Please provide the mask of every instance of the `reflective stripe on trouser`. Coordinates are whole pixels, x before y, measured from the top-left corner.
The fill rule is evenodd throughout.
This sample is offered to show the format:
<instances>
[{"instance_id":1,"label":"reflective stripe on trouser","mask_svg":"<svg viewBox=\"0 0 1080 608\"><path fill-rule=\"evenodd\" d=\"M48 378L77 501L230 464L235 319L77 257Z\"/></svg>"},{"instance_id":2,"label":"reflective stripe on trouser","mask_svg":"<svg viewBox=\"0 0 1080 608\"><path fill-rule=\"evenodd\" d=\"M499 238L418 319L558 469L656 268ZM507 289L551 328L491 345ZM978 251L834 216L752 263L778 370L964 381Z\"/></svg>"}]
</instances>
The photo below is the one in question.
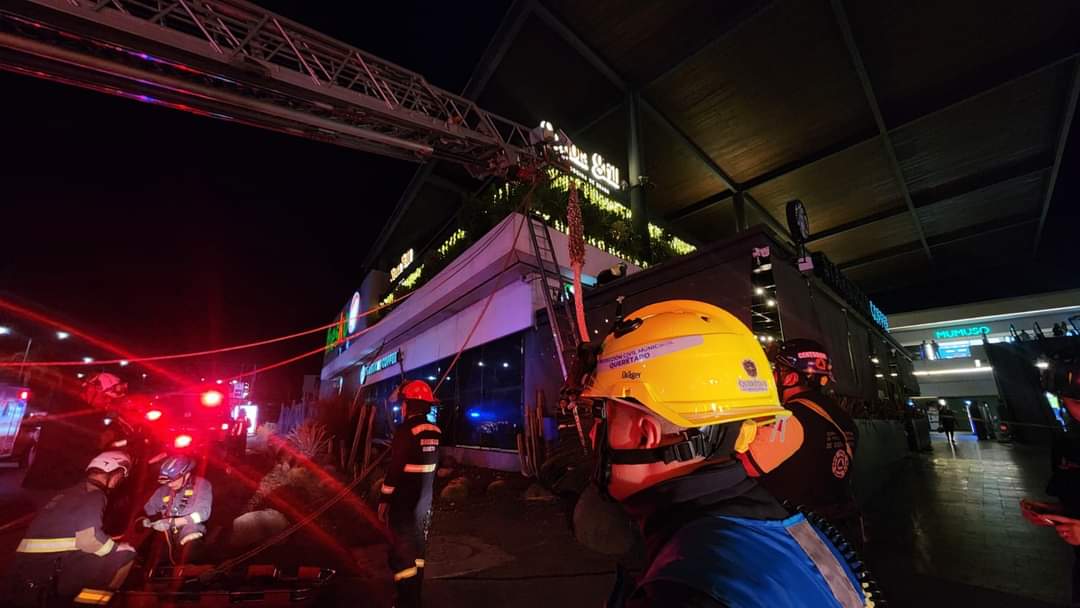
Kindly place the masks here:
<instances>
[{"instance_id":1,"label":"reflective stripe on trouser","mask_svg":"<svg viewBox=\"0 0 1080 608\"><path fill-rule=\"evenodd\" d=\"M74 599L73 602L77 604L94 605L107 605L114 594L109 591L86 588L83 588Z\"/></svg>"},{"instance_id":2,"label":"reflective stripe on trouser","mask_svg":"<svg viewBox=\"0 0 1080 608\"><path fill-rule=\"evenodd\" d=\"M390 554L390 565L394 576L397 595L396 608L421 608L421 591L425 562L424 557L426 546L426 531L430 516L423 517L404 521L391 521L392 543Z\"/></svg>"},{"instance_id":3,"label":"reflective stripe on trouser","mask_svg":"<svg viewBox=\"0 0 1080 608\"><path fill-rule=\"evenodd\" d=\"M79 550L77 546L75 537L67 538L25 538L20 541L16 551L22 553L55 553Z\"/></svg>"},{"instance_id":4,"label":"reflective stripe on trouser","mask_svg":"<svg viewBox=\"0 0 1080 608\"><path fill-rule=\"evenodd\" d=\"M54 590L62 601L57 605L67 605L84 588L99 590L107 589L120 570L131 563L136 555L133 551L113 551L102 557L80 551L48 554L36 553L17 553L9 572L19 582L39 587L44 586ZM7 598L0 592L0 605L8 605Z\"/></svg>"}]
</instances>

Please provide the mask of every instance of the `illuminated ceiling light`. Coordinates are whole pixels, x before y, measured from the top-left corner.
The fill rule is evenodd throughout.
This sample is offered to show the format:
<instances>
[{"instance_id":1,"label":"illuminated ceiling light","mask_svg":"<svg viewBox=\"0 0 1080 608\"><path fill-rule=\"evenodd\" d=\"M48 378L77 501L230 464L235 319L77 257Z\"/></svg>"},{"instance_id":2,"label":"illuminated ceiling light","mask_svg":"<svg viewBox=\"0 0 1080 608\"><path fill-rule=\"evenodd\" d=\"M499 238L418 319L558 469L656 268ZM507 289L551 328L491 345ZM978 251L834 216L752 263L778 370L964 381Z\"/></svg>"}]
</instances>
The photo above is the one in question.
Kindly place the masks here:
<instances>
[{"instance_id":1,"label":"illuminated ceiling light","mask_svg":"<svg viewBox=\"0 0 1080 608\"><path fill-rule=\"evenodd\" d=\"M775 299L770 299L765 303L770 307L775 307L777 303Z\"/></svg>"},{"instance_id":2,"label":"illuminated ceiling light","mask_svg":"<svg viewBox=\"0 0 1080 608\"><path fill-rule=\"evenodd\" d=\"M982 365L982 363L980 359L974 359L974 364L976 368L980 368Z\"/></svg>"},{"instance_id":3,"label":"illuminated ceiling light","mask_svg":"<svg viewBox=\"0 0 1080 608\"><path fill-rule=\"evenodd\" d=\"M872 357L871 359L872 363L877 364L881 363L880 362L880 359L877 357Z\"/></svg>"},{"instance_id":4,"label":"illuminated ceiling light","mask_svg":"<svg viewBox=\"0 0 1080 608\"><path fill-rule=\"evenodd\" d=\"M1044 360L1041 360L1036 362L1035 366L1041 370L1045 370L1049 368L1050 366L1049 362L1048 362Z\"/></svg>"},{"instance_id":5,"label":"illuminated ceiling light","mask_svg":"<svg viewBox=\"0 0 1080 608\"><path fill-rule=\"evenodd\" d=\"M91 363L95 360L92 357L86 356L82 358L83 363Z\"/></svg>"},{"instance_id":6,"label":"illuminated ceiling light","mask_svg":"<svg viewBox=\"0 0 1080 608\"><path fill-rule=\"evenodd\" d=\"M894 372L892 372L891 374L890 372L890 377L898 377L898 373Z\"/></svg>"},{"instance_id":7,"label":"illuminated ceiling light","mask_svg":"<svg viewBox=\"0 0 1080 608\"><path fill-rule=\"evenodd\" d=\"M7 335L11 333L11 329L5 326L0 326L0 335Z\"/></svg>"},{"instance_id":8,"label":"illuminated ceiling light","mask_svg":"<svg viewBox=\"0 0 1080 608\"><path fill-rule=\"evenodd\" d=\"M81 372L76 373L76 375L77 378L81 379L85 377L85 374Z\"/></svg>"},{"instance_id":9,"label":"illuminated ceiling light","mask_svg":"<svg viewBox=\"0 0 1080 608\"><path fill-rule=\"evenodd\" d=\"M144 380L145 379L147 378L147 374L146 373L142 373L141 376Z\"/></svg>"},{"instance_id":10,"label":"illuminated ceiling light","mask_svg":"<svg viewBox=\"0 0 1080 608\"><path fill-rule=\"evenodd\" d=\"M916 371L912 373L916 376L955 375L960 374L968 374L975 373L992 372L994 368L987 366L989 367L980 367L962 368L938 370L926 371Z\"/></svg>"},{"instance_id":11,"label":"illuminated ceiling light","mask_svg":"<svg viewBox=\"0 0 1080 608\"><path fill-rule=\"evenodd\" d=\"M429 375L427 378L428 381L435 381L437 378L434 376Z\"/></svg>"},{"instance_id":12,"label":"illuminated ceiling light","mask_svg":"<svg viewBox=\"0 0 1080 608\"><path fill-rule=\"evenodd\" d=\"M216 384L220 385L223 384L223 380L221 379L217 379L216 382Z\"/></svg>"},{"instance_id":13,"label":"illuminated ceiling light","mask_svg":"<svg viewBox=\"0 0 1080 608\"><path fill-rule=\"evenodd\" d=\"M757 295L762 295L765 293L764 289L760 287L756 287L753 292Z\"/></svg>"},{"instance_id":14,"label":"illuminated ceiling light","mask_svg":"<svg viewBox=\"0 0 1080 608\"><path fill-rule=\"evenodd\" d=\"M125 360L122 360L118 362L121 367L127 367L125 366L129 365L129 361Z\"/></svg>"},{"instance_id":15,"label":"illuminated ceiling light","mask_svg":"<svg viewBox=\"0 0 1080 608\"><path fill-rule=\"evenodd\" d=\"M507 368L509 367L509 363L507 362L503 362L502 365L503 368Z\"/></svg>"},{"instance_id":16,"label":"illuminated ceiling light","mask_svg":"<svg viewBox=\"0 0 1080 608\"><path fill-rule=\"evenodd\" d=\"M876 376L874 377L879 378L883 378L884 376L884 374L880 373L878 373L874 375Z\"/></svg>"},{"instance_id":17,"label":"illuminated ceiling light","mask_svg":"<svg viewBox=\"0 0 1080 608\"><path fill-rule=\"evenodd\" d=\"M64 340L70 337L70 333L63 331L57 331L56 334L57 339L62 340Z\"/></svg>"},{"instance_id":18,"label":"illuminated ceiling light","mask_svg":"<svg viewBox=\"0 0 1080 608\"><path fill-rule=\"evenodd\" d=\"M482 367L484 366L484 362L483 361L479 361L478 364L478 366Z\"/></svg>"}]
</instances>

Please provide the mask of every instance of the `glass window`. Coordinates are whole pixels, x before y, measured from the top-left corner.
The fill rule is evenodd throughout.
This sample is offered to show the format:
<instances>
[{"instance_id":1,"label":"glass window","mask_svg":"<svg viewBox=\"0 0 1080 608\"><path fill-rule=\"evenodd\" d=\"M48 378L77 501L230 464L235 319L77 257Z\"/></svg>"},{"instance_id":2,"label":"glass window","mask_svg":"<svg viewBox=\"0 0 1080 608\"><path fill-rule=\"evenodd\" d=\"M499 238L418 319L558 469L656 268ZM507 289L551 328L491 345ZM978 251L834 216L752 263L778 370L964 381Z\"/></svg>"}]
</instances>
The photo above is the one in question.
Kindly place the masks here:
<instances>
[{"instance_id":1,"label":"glass window","mask_svg":"<svg viewBox=\"0 0 1080 608\"><path fill-rule=\"evenodd\" d=\"M522 426L523 380L524 369L523 334L518 333L466 351L435 394L440 403L436 409L436 422L443 431L443 444L508 449L516 449L516 436ZM387 437L401 420L400 403L389 401L402 379L396 376L364 387L364 399L382 406L377 409L376 424L378 436ZM434 387L451 361L451 357L406 372L407 378L424 380Z\"/></svg>"}]
</instances>

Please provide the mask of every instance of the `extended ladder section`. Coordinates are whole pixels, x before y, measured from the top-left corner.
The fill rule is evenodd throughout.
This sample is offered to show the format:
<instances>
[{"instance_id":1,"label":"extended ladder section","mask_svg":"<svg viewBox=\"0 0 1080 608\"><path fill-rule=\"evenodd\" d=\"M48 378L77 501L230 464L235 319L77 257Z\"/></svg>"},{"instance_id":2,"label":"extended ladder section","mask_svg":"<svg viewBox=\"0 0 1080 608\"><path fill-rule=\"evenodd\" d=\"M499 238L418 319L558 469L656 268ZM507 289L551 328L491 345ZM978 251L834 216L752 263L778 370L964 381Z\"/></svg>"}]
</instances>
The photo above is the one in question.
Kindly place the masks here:
<instances>
[{"instance_id":1,"label":"extended ladder section","mask_svg":"<svg viewBox=\"0 0 1080 608\"><path fill-rule=\"evenodd\" d=\"M551 329L563 379L565 380L573 362L573 358L576 352L576 324L569 308L570 302L565 295L563 277L555 253L548 225L529 211L526 216L531 243L539 272L541 292L544 298L546 311Z\"/></svg>"},{"instance_id":2,"label":"extended ladder section","mask_svg":"<svg viewBox=\"0 0 1080 608\"><path fill-rule=\"evenodd\" d=\"M443 159L463 165L475 175L504 175L510 167L536 165L543 152L530 141L530 129L477 107L472 101L432 86L420 75L241 0L7 0L0 4L0 68L199 114L247 124L408 160Z\"/></svg>"}]
</instances>

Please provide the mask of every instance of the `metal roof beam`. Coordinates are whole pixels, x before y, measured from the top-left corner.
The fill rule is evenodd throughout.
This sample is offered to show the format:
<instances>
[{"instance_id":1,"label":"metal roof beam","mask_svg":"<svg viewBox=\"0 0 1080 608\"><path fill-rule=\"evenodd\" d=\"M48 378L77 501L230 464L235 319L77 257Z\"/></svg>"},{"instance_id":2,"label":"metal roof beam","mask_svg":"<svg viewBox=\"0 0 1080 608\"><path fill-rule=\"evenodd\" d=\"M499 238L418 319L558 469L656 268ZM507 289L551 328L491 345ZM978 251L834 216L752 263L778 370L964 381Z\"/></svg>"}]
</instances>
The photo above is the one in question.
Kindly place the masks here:
<instances>
[{"instance_id":1,"label":"metal roof beam","mask_svg":"<svg viewBox=\"0 0 1080 608\"><path fill-rule=\"evenodd\" d=\"M472 101L476 100L484 89L535 6L537 0L515 0L505 14L465 87L462 96ZM366 255L362 265L364 272L372 268L393 233L428 179L438 161L432 160L418 167L405 190L399 198L393 211Z\"/></svg>"},{"instance_id":2,"label":"metal roof beam","mask_svg":"<svg viewBox=\"0 0 1080 608\"><path fill-rule=\"evenodd\" d=\"M1074 67L1071 90L1066 101L1055 157L1037 226L1032 255L1033 257L1037 256L1041 238L1055 189L1056 183L1071 127L1080 93L1080 59L1076 59Z\"/></svg>"},{"instance_id":3,"label":"metal roof beam","mask_svg":"<svg viewBox=\"0 0 1080 608\"><path fill-rule=\"evenodd\" d=\"M1016 179L1043 172L1050 168L1050 164L1044 155L1038 155L1030 159L1012 164L998 170L959 180L935 188L930 196L918 196L914 201L917 209L923 209L948 200L992 187ZM808 242L813 242L865 226L874 222L906 214L908 208L904 205L898 205L812 234Z\"/></svg>"},{"instance_id":4,"label":"metal roof beam","mask_svg":"<svg viewBox=\"0 0 1080 608\"><path fill-rule=\"evenodd\" d=\"M933 247L940 247L991 234L1036 223L1039 218L1022 214L961 229L940 235L931 239L929 244ZM839 269L845 272L853 268L859 267L893 258L905 254L917 252L922 249L920 242L913 242L888 249L862 258L842 263L837 265Z\"/></svg>"},{"instance_id":5,"label":"metal roof beam","mask_svg":"<svg viewBox=\"0 0 1080 608\"><path fill-rule=\"evenodd\" d=\"M875 129L874 133L853 137L835 144L830 145L807 156L750 179L742 184L748 190L767 183L815 163L876 139L880 137ZM1055 60L1026 73L1003 81L970 96L932 111L889 129L890 134L936 116L969 102L993 93L1046 70L1054 68L1061 64L1079 57L1080 53L1074 53Z\"/></svg>"},{"instance_id":6,"label":"metal roof beam","mask_svg":"<svg viewBox=\"0 0 1080 608\"><path fill-rule=\"evenodd\" d=\"M857 73L869 106L873 115L892 171L915 226L920 241L928 259L932 262L933 258L901 168L897 159L894 147L878 103L867 71L855 41L852 30L841 0L831 0L832 9L848 50L850 59Z\"/></svg>"},{"instance_id":7,"label":"metal roof beam","mask_svg":"<svg viewBox=\"0 0 1080 608\"><path fill-rule=\"evenodd\" d=\"M580 37L541 3L536 3L533 12L546 24L551 28L584 59L622 92L626 93L630 91L630 87L622 76L611 66Z\"/></svg>"}]
</instances>

